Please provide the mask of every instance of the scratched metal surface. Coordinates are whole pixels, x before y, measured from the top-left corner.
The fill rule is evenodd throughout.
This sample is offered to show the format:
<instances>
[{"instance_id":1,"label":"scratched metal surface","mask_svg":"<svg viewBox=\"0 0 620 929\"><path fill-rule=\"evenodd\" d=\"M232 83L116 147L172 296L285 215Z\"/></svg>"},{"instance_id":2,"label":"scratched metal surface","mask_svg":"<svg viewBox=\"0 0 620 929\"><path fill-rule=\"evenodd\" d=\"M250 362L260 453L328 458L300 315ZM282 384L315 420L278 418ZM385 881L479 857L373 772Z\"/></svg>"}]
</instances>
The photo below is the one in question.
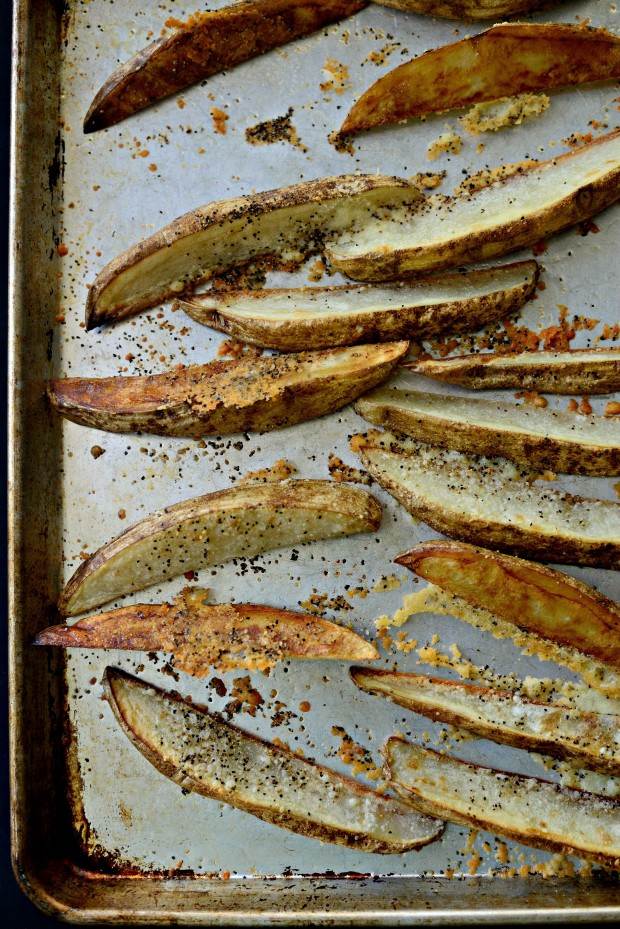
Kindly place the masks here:
<instances>
[{"instance_id":1,"label":"scratched metal surface","mask_svg":"<svg viewBox=\"0 0 620 929\"><path fill-rule=\"evenodd\" d=\"M358 95L389 68L430 48L485 28L401 13L371 4L357 16L188 89L110 129L84 137L80 124L94 93L116 65L147 44L172 14L183 20L196 4L92 1L66 5L60 79L61 200L55 206L57 241L64 246L54 291L52 368L55 376L153 373L177 364L212 360L222 338L165 305L116 325L86 333L82 323L87 288L99 270L119 252L187 210L213 200L331 174L377 172L407 176L426 171L446 171L441 193L449 193L467 173L527 158L548 158L567 150L562 141L571 133L596 132L591 123L618 125L617 84L553 91L548 111L521 126L475 137L460 128L456 112L364 135L354 142L352 153L338 153L328 139ZM354 872L394 876L489 875L502 867L503 847L494 837L449 825L442 840L416 853L399 856L366 855L291 834L224 805L184 792L157 773L120 732L102 695L101 678L106 665L118 666L226 713L240 670L198 679L168 674L163 659L136 653L72 651L66 661L66 709L72 743L69 763L75 827L84 851L95 864L154 872L180 871L200 875L230 873L231 877ZM265 435L234 436L201 442L136 435L117 436L59 421L54 424L59 445L56 467L61 506L62 580L68 579L83 557L156 508L227 486L241 476L287 458L301 477L327 478L330 452L356 466L347 439L366 425L349 407L329 417ZM332 603L326 614L373 638L377 616L394 613L414 585L411 576L391 563L397 553L437 534L413 519L381 489L372 488L386 509L378 534L307 545L201 571L195 586L210 587L213 602L252 601L296 609L315 594ZM281 665L269 674L251 673L251 684L265 700L254 716L242 711L232 721L269 739L276 737L337 770L351 773L339 754L341 726L380 765L379 747L395 730L436 746L442 743L462 757L529 774L558 777L533 757L481 741L442 740L441 727L355 690L345 663L310 662ZM598 322L577 332L572 347L591 345L618 316L614 278L619 214L616 206L595 219L599 234L577 235L574 229L549 241L541 260L545 288L523 309L519 323L537 331L557 323L560 307ZM522 677L568 677L558 666L523 656L511 643L497 641L450 617L422 614L403 627L407 637L449 654L452 644L471 662ZM611 3L566 2L531 19L575 22L578 18L619 31L619 14ZM257 146L246 142L246 129L289 112L299 141ZM559 477L556 486L614 501L614 480ZM460 132L462 152L429 162L426 147L448 128ZM618 600L620 583L615 572L563 568ZM395 644L382 650L378 666L428 670L415 652L400 651ZM507 866L544 865L552 856L510 843ZM133 596L135 602L172 598L188 583L183 577ZM380 578L394 573L401 584L393 591L373 592ZM218 133L212 107L226 113L225 133ZM402 377L403 385L458 392ZM210 682L221 677L228 693L219 697ZM598 412L609 398L595 398L591 405ZM293 277L294 282L308 281L308 268ZM291 278L279 273L269 280L279 284ZM566 407L566 397L549 402Z\"/></svg>"}]
</instances>

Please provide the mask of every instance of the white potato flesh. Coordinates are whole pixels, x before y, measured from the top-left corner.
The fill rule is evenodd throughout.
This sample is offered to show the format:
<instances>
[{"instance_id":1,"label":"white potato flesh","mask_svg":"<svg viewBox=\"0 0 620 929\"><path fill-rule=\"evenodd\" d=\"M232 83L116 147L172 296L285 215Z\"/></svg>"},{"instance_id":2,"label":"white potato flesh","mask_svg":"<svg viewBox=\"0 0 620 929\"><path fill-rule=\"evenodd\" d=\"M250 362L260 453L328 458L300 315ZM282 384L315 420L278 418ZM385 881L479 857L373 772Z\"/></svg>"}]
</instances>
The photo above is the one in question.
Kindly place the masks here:
<instances>
[{"instance_id":1,"label":"white potato flesh","mask_svg":"<svg viewBox=\"0 0 620 929\"><path fill-rule=\"evenodd\" d=\"M257 738L212 716L206 711L117 671L108 668L106 684L108 699L121 726L133 743L155 767L182 787L242 809L277 825L320 839L370 852L399 853L428 843L439 837L443 829L443 823L417 813L401 800L380 794L328 769L299 757L287 750Z\"/></svg>"},{"instance_id":2,"label":"white potato flesh","mask_svg":"<svg viewBox=\"0 0 620 929\"><path fill-rule=\"evenodd\" d=\"M555 704L532 701L514 693L455 681L446 681L421 675L356 668L351 671L354 682L363 690L386 697L396 703L435 720L468 729L482 737L563 758L576 759L586 767L616 776L620 774L620 715L588 712Z\"/></svg>"},{"instance_id":3,"label":"white potato flesh","mask_svg":"<svg viewBox=\"0 0 620 929\"><path fill-rule=\"evenodd\" d=\"M515 174L481 189L469 196L428 203L397 211L380 221L369 220L353 235L345 234L327 250L333 266L358 279L380 279L381 264L391 256L398 255L398 267L390 266L390 273L422 270L440 264L447 249L457 254L457 259L468 252L472 239L477 238L480 243L480 259L503 253L498 250L503 235L511 248L526 245L519 230L530 220L549 212L558 216L557 230L577 220L564 214L562 204L568 204L582 191L585 202L591 197L592 184L607 184L607 178L614 178L612 200L618 195L616 177L620 163L620 132L614 132L592 144L523 172ZM368 265L376 266L372 278L365 275Z\"/></svg>"},{"instance_id":4,"label":"white potato flesh","mask_svg":"<svg viewBox=\"0 0 620 929\"><path fill-rule=\"evenodd\" d=\"M274 484L256 484L242 485L179 503L148 516L102 547L80 566L66 586L57 605L64 615L74 615L164 580L207 565L220 564L238 557L250 557L266 551L290 545L372 531L378 528L381 518L380 507L372 495L361 489L319 480L293 480Z\"/></svg>"},{"instance_id":5,"label":"white potato flesh","mask_svg":"<svg viewBox=\"0 0 620 929\"><path fill-rule=\"evenodd\" d=\"M215 202L185 214L151 236L128 249L112 261L100 272L89 291L86 312L87 328L124 317L180 293L194 283L211 277L217 272L262 255L271 254L286 262L301 259L308 250L317 251L311 244L316 236L325 237L355 226L358 222L386 216L392 208L421 199L422 195L408 181L377 175L351 176L321 179L257 194Z\"/></svg>"},{"instance_id":6,"label":"white potato flesh","mask_svg":"<svg viewBox=\"0 0 620 929\"><path fill-rule=\"evenodd\" d=\"M203 312L214 311L241 317L277 322L303 319L310 315L319 322L339 315L361 316L416 306L440 306L449 302L471 300L491 293L516 289L533 281L536 268L535 262L519 262L498 268L422 280L382 285L347 285L330 287L267 289L252 291L211 291L180 302L183 309L199 321Z\"/></svg>"},{"instance_id":7,"label":"white potato flesh","mask_svg":"<svg viewBox=\"0 0 620 929\"><path fill-rule=\"evenodd\" d=\"M359 451L362 461L373 477L412 513L446 535L501 550L561 563L592 564L596 566L620 567L620 504L577 496L504 477L501 472L481 467L478 456L454 452L443 454L441 449L419 443L416 454L412 442L406 455L364 445Z\"/></svg>"},{"instance_id":8,"label":"white potato flesh","mask_svg":"<svg viewBox=\"0 0 620 929\"><path fill-rule=\"evenodd\" d=\"M548 351L538 351L501 354L479 353L442 359L426 359L404 365L415 373L475 389L484 388L518 387L522 389L533 389L560 394L584 393L589 394L608 393L620 389L620 348L590 349L586 348L560 352Z\"/></svg>"},{"instance_id":9,"label":"white potato flesh","mask_svg":"<svg viewBox=\"0 0 620 929\"><path fill-rule=\"evenodd\" d=\"M487 829L495 834L541 848L575 854L616 868L620 867L620 801L536 779L473 765L419 747L399 738L391 738L385 748L386 761L393 782L403 796L409 796L413 805L423 808L440 809L449 821Z\"/></svg>"},{"instance_id":10,"label":"white potato flesh","mask_svg":"<svg viewBox=\"0 0 620 929\"><path fill-rule=\"evenodd\" d=\"M584 414L529 405L386 388L381 387L370 392L356 402L355 409L371 423L388 427L427 441L433 441L466 451L486 453L494 447L497 452L517 461L574 473L613 475L620 473L620 422L617 418Z\"/></svg>"},{"instance_id":11,"label":"white potato flesh","mask_svg":"<svg viewBox=\"0 0 620 929\"><path fill-rule=\"evenodd\" d=\"M620 449L620 422L612 417L582 414L521 404L506 403L429 393L383 388L379 388L362 397L355 405L358 412L372 422L377 422L382 408L386 406L392 406L414 414L418 413L435 418L440 421L451 421L461 424L472 424L500 432L515 432L576 442L595 447L608 446Z\"/></svg>"}]
</instances>

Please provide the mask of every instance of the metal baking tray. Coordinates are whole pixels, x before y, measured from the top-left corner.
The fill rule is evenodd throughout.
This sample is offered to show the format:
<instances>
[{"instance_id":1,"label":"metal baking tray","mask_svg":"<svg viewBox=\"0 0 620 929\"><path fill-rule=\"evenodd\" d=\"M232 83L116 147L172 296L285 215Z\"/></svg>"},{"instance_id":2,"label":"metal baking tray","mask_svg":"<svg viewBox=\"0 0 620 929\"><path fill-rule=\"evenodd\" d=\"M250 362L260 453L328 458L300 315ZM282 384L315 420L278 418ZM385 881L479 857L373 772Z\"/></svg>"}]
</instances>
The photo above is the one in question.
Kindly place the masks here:
<instances>
[{"instance_id":1,"label":"metal baking tray","mask_svg":"<svg viewBox=\"0 0 620 929\"><path fill-rule=\"evenodd\" d=\"M618 125L617 85L554 91L545 114L518 127L472 137L451 113L369 134L355 141L352 153L336 151L328 138L359 93L389 68L415 54L485 27L406 14L371 4L357 16L197 85L106 131L84 136L80 125L92 96L114 67L157 35L168 17L186 18L196 4L134 0L17 0L15 12L11 290L10 533L11 754L13 859L19 883L40 908L65 920L81 923L402 925L431 923L616 921L620 916L617 878L574 862L545 877L551 856L449 825L442 841L406 856L366 855L287 833L239 811L182 791L151 768L119 731L102 696L101 674L110 663L225 711L241 671L221 675L228 694L219 697L208 679L170 678L163 661L145 655L75 651L64 657L31 647L33 635L56 620L54 600L81 558L148 513L166 504L223 487L284 457L305 477L327 477L330 452L355 465L347 438L366 427L351 407L315 422L264 435L235 436L204 442L106 434L58 420L45 405L44 384L49 375L144 373L215 357L221 337L166 306L90 334L81 326L88 284L111 257L185 211L212 200L330 174L447 172L441 191L449 193L465 174L530 157L548 158L567 149L562 139ZM290 550L201 571L197 583L211 588L214 600L252 600L295 609L313 598L328 614L373 637L378 615L393 614L415 583L391 562L396 553L435 534L374 487L386 510L379 534L300 547L293 561ZM234 722L269 739L275 736L336 769L349 773L342 729L377 763L383 737L397 730L438 743L439 727L355 691L344 664L312 662L250 677L265 702L254 716L240 712ZM545 287L524 310L518 324L539 332L565 317L576 331L573 348L601 340L617 320L617 206L599 216L587 235L572 230L549 241L541 258ZM449 654L452 643L473 663L520 676L563 676L561 671L445 616L420 615L410 620L405 635ZM524 753L477 741L447 742L456 753L509 769L545 776L545 767ZM565 2L532 17L619 27L617 7L606 2ZM287 114L296 131L289 140L257 147L246 140L245 129ZM561 478L558 485L589 495L616 500L613 479ZM611 571L563 568L612 597L620 598L619 576ZM428 162L427 146L448 128L460 132L462 151ZM381 649L381 667L417 668L417 654L393 646ZM172 596L187 582L180 578L138 595L154 601ZM395 574L395 589L375 592L380 578ZM506 879L507 864L528 875ZM591 401L601 411L605 397Z\"/></svg>"}]
</instances>

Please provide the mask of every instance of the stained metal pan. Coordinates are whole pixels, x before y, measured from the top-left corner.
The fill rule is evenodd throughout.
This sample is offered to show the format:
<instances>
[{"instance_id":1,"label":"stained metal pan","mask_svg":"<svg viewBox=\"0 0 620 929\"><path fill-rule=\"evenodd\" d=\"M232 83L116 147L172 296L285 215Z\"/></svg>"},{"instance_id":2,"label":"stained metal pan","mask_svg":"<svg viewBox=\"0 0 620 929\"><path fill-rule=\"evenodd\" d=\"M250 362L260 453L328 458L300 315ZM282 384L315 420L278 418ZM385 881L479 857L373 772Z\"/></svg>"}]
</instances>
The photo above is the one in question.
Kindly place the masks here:
<instances>
[{"instance_id":1,"label":"stained metal pan","mask_svg":"<svg viewBox=\"0 0 620 929\"><path fill-rule=\"evenodd\" d=\"M104 665L117 665L224 711L228 700L203 681L170 679L163 662L145 656L75 652L65 657L30 646L35 633L56 621L56 596L86 550L91 551L158 506L226 486L236 477L288 457L302 477L327 477L330 452L356 465L346 440L365 425L352 409L281 432L203 443L138 436L113 436L58 421L46 405L43 386L50 375L151 372L175 363L214 358L222 337L165 308L88 334L81 324L88 284L111 257L188 209L219 198L329 174L363 171L406 175L445 169L447 193L467 171L559 152L569 134L592 132L591 121L616 126L618 87L602 86L554 92L544 116L511 130L464 140L462 151L429 164L426 147L443 132L460 128L452 114L368 135L355 143L352 154L337 152L328 139L353 101L388 66L475 28L407 14L371 4L357 16L181 93L106 131L83 136L82 119L95 92L116 65L144 46L172 14L182 20L195 10L180 3L17 0L15 17L10 348L10 596L12 855L21 887L42 910L76 923L221 925L284 924L380 925L616 921L620 918L617 878L579 868L543 878L532 865L532 850L509 846L511 861L529 865L527 877L501 877L495 840L450 826L442 842L405 857L366 856L283 832L241 813L179 790L150 768L121 734L100 694ZM255 599L293 608L317 596L336 616L372 636L378 614L395 612L412 583L400 575L398 588L374 593L379 578L394 573L393 556L433 532L407 517L388 496L377 490L386 512L378 538L306 546L293 563L289 552L203 571L198 580L220 599ZM286 665L251 682L265 697L264 711L235 721L266 738L279 737L339 770L349 770L339 752L342 728L377 757L382 738L398 729L421 737L430 725L352 691L346 669L320 663L301 669ZM556 324L563 305L573 315L598 321L580 327L572 346L586 346L617 320L617 210L615 206L596 219L597 234L566 233L549 242L542 258L546 288L525 310L520 324L537 331ZM453 642L474 661L523 676L560 673L446 617L421 616L413 631L421 644L438 634L446 651ZM618 30L618 12L607 3L567 2L534 17L574 22L577 17ZM246 130L290 112L294 140L256 147L246 140ZM495 764L541 775L540 764L511 750L466 743L462 752L483 752ZM618 600L620 585L614 572L574 568L569 571ZM581 493L616 499L612 480L575 478L560 483ZM381 665L416 669L416 653L384 650ZM181 587L176 580L147 593L152 599L171 597ZM236 674L223 675L229 701ZM537 852L540 871L550 858Z\"/></svg>"}]
</instances>

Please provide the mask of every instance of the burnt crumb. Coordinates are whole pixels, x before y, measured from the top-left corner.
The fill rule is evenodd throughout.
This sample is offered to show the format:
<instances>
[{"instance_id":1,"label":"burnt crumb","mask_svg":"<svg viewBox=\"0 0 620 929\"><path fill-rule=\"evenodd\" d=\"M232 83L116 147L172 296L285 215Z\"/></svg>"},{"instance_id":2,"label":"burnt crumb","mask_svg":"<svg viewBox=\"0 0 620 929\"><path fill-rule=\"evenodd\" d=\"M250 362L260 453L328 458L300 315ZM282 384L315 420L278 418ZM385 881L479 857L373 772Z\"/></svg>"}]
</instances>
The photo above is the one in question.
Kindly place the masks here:
<instances>
[{"instance_id":1,"label":"burnt crumb","mask_svg":"<svg viewBox=\"0 0 620 929\"><path fill-rule=\"evenodd\" d=\"M292 124L293 108L290 106L286 114L273 119L264 121L246 129L245 136L247 143L255 145L263 145L274 144L281 141L289 143L303 152L308 151L307 147L301 142L297 130Z\"/></svg>"}]
</instances>

